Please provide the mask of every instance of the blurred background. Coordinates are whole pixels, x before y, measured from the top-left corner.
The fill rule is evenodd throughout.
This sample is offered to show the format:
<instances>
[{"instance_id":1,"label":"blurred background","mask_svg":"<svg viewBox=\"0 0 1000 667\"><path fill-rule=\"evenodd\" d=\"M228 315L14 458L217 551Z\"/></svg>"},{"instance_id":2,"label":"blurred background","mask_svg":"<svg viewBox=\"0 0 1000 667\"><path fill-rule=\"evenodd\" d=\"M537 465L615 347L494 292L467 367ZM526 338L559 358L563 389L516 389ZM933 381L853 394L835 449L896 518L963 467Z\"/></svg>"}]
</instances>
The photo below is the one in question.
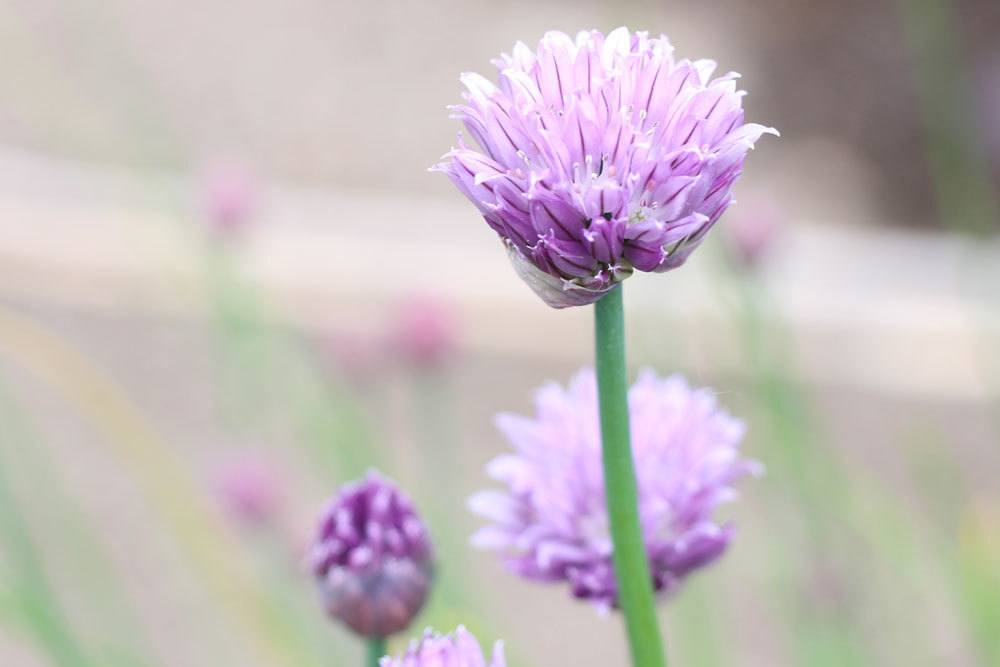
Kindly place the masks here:
<instances>
[{"instance_id":1,"label":"blurred background","mask_svg":"<svg viewBox=\"0 0 1000 667\"><path fill-rule=\"evenodd\" d=\"M488 59L550 29L631 27L669 35L681 57L710 57L743 74L748 119L779 127L782 139L762 139L735 191L738 202L682 271L631 279L626 286L630 362L716 388L725 407L750 423L745 451L769 468L726 512L741 528L733 549L717 566L693 578L662 615L674 665L1000 665L1000 127L1000 4L987 0L628 2L346 2L0 0L0 569L0 664L18 667L358 665L362 647L323 617L301 557L320 505L339 485L376 465L409 489L430 524L442 561L438 589L414 628L468 626L486 642L504 637L513 667L626 664L620 626L554 588L529 585L500 570L495 556L465 547L476 521L461 510L465 496L489 484L482 466L507 446L491 423L496 411L530 411L532 390L591 361L591 312L549 310L514 276L492 233L444 177L426 171L456 140L445 106L460 99L459 72L493 73Z\"/></svg>"}]
</instances>

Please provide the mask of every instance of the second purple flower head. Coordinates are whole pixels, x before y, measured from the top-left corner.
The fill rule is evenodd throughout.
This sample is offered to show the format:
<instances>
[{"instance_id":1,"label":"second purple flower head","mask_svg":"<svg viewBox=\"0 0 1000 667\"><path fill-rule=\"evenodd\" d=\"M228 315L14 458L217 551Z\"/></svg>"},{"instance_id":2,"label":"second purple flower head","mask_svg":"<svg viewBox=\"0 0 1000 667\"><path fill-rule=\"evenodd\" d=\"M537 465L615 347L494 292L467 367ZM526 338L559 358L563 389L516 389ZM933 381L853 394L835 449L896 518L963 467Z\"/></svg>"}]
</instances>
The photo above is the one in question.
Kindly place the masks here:
<instances>
[{"instance_id":1,"label":"second purple flower head","mask_svg":"<svg viewBox=\"0 0 1000 667\"><path fill-rule=\"evenodd\" d=\"M474 545L499 550L510 569L529 579L548 582L567 581L574 596L592 601L605 609L616 606L617 596L603 478L596 378L592 369L581 370L566 389L554 383L541 387L536 396L536 417L500 415L498 425L516 451L494 459L488 466L489 475L506 485L503 491L482 491L470 499L470 509L492 522L473 535ZM745 475L762 472L759 463L740 458L738 448L745 426L719 408L713 392L691 388L680 376L661 378L649 370L643 372L628 394L639 497L639 513L654 586L661 595L671 594L689 573L716 560L725 551L733 535L733 526L717 524L712 516L718 505L735 497L733 483Z\"/></svg>"}]
</instances>

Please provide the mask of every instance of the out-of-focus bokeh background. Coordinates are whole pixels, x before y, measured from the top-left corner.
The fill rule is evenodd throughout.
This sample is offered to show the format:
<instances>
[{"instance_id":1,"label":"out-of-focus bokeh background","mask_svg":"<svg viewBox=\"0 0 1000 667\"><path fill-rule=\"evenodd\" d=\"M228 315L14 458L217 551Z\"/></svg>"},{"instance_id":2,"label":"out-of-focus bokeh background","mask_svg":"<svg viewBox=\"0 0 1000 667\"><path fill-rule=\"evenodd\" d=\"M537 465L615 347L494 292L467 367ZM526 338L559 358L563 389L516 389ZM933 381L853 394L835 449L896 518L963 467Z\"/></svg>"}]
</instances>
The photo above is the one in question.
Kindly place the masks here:
<instances>
[{"instance_id":1,"label":"out-of-focus bokeh background","mask_svg":"<svg viewBox=\"0 0 1000 667\"><path fill-rule=\"evenodd\" d=\"M751 425L745 450L769 468L726 512L740 524L740 536L722 563L694 577L662 614L674 665L999 665L1000 661L1000 256L997 186L1000 169L1000 4L986 0L906 0L871 2L507 2L180 1L1 0L0 5L0 605L0 664L15 667L358 665L362 647L323 617L301 560L319 505L339 484L375 466L401 480L429 520L442 562L435 598L413 627L468 625L487 641L503 636L514 667L626 664L620 625L555 588L528 585L501 570L494 556L465 547L477 522L461 509L466 495L488 484L482 465L506 447L491 421L497 411L529 411L533 389L550 378L562 381L591 358L591 312L549 310L514 276L494 236L445 178L425 171L456 139L444 106L458 101L460 71L491 72L490 57L552 29L628 26L669 34L681 56L711 57L744 75L749 119L777 126L784 136L762 140L735 192L739 201L683 270L635 277L625 284L631 361L717 388L721 402Z\"/></svg>"}]
</instances>

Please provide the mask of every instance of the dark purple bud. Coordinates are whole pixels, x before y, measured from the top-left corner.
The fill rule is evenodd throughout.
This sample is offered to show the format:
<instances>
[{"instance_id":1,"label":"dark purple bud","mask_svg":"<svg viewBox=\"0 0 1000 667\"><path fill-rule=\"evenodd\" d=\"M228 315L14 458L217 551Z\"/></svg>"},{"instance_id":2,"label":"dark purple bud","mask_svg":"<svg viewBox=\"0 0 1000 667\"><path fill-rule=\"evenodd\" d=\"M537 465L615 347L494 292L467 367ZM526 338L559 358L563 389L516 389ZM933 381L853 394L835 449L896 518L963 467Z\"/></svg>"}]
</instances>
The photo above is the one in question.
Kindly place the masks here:
<instances>
[{"instance_id":1,"label":"dark purple bud","mask_svg":"<svg viewBox=\"0 0 1000 667\"><path fill-rule=\"evenodd\" d=\"M372 471L364 480L346 485L325 507L320 518L317 534L308 556L309 564L318 584L324 606L330 616L342 622L363 637L385 637L405 629L426 602L432 579L432 549L425 527L408 498L390 481Z\"/></svg>"}]
</instances>

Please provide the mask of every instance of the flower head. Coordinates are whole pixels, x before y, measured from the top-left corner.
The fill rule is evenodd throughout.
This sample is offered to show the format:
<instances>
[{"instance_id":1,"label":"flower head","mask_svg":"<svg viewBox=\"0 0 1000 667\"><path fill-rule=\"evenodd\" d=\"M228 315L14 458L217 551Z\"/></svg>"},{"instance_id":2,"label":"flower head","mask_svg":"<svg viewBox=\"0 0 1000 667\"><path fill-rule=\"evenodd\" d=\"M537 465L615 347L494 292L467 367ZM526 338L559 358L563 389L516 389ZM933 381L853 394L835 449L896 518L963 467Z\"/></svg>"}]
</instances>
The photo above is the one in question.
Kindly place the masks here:
<instances>
[{"instance_id":1,"label":"flower head","mask_svg":"<svg viewBox=\"0 0 1000 667\"><path fill-rule=\"evenodd\" d=\"M368 637L384 637L404 629L425 603L432 578L432 548L425 528L409 500L389 481L372 471L364 480L347 485L327 504L321 515L315 540L308 555L309 565L317 581L327 612L361 635Z\"/></svg>"},{"instance_id":2,"label":"flower head","mask_svg":"<svg viewBox=\"0 0 1000 667\"><path fill-rule=\"evenodd\" d=\"M216 471L214 480L216 493L223 509L230 518L241 524L259 526L269 523L279 511L282 500L282 487L280 477L275 470L273 463L260 457L250 456L243 456L225 461Z\"/></svg>"},{"instance_id":3,"label":"flower head","mask_svg":"<svg viewBox=\"0 0 1000 667\"><path fill-rule=\"evenodd\" d=\"M566 389L551 383L537 392L535 418L501 414L497 423L516 451L494 459L488 466L489 475L507 485L504 491L482 491L470 499L470 509L493 522L474 534L473 544L501 551L510 570L537 581L568 581L575 597L591 600L603 608L615 606L617 597L602 471L596 379L592 368L580 371ZM720 410L711 391L691 389L680 375L663 379L646 369L628 394L639 497L639 514L655 588L662 596L671 593L688 573L715 560L724 552L733 534L732 525L718 525L711 516L718 505L734 497L732 485L739 477L759 471L759 464L739 458L738 445L745 431L742 423Z\"/></svg>"},{"instance_id":4,"label":"flower head","mask_svg":"<svg viewBox=\"0 0 1000 667\"><path fill-rule=\"evenodd\" d=\"M244 231L254 215L258 202L258 194L256 186L249 172L237 164L220 162L211 166L202 178L202 208L208 225L212 232L223 238L232 237Z\"/></svg>"},{"instance_id":5,"label":"flower head","mask_svg":"<svg viewBox=\"0 0 1000 667\"><path fill-rule=\"evenodd\" d=\"M741 91L737 90L735 72L712 78L715 62L676 60L667 37L651 38L644 32L630 33L624 26L605 36L598 31L580 32L575 39L561 32L547 32L534 52L521 42L494 62L499 71L497 84L475 73L462 74L466 104L453 107L454 117L462 121L480 150L461 142L434 168L447 174L505 242L517 272L550 306L563 307L592 303L635 271L666 271L680 266L731 203L730 188L741 172L747 152L764 133L778 133L761 125L744 123Z\"/></svg>"},{"instance_id":6,"label":"flower head","mask_svg":"<svg viewBox=\"0 0 1000 667\"><path fill-rule=\"evenodd\" d=\"M772 249L778 235L777 214L772 207L762 204L746 207L740 206L731 216L724 229L729 253L735 264L741 268L752 270L757 269Z\"/></svg>"},{"instance_id":7,"label":"flower head","mask_svg":"<svg viewBox=\"0 0 1000 667\"><path fill-rule=\"evenodd\" d=\"M421 640L412 642L407 651L397 658L387 657L381 659L380 667L506 667L502 645L498 641L488 664L476 638L461 625L452 635L447 636L437 635L428 630Z\"/></svg>"},{"instance_id":8,"label":"flower head","mask_svg":"<svg viewBox=\"0 0 1000 667\"><path fill-rule=\"evenodd\" d=\"M458 336L457 325L454 315L447 302L428 295L414 295L399 304L396 311L391 332L391 345L401 357L415 365L423 367L432 367L442 364L454 353L458 345Z\"/></svg>"}]
</instances>

